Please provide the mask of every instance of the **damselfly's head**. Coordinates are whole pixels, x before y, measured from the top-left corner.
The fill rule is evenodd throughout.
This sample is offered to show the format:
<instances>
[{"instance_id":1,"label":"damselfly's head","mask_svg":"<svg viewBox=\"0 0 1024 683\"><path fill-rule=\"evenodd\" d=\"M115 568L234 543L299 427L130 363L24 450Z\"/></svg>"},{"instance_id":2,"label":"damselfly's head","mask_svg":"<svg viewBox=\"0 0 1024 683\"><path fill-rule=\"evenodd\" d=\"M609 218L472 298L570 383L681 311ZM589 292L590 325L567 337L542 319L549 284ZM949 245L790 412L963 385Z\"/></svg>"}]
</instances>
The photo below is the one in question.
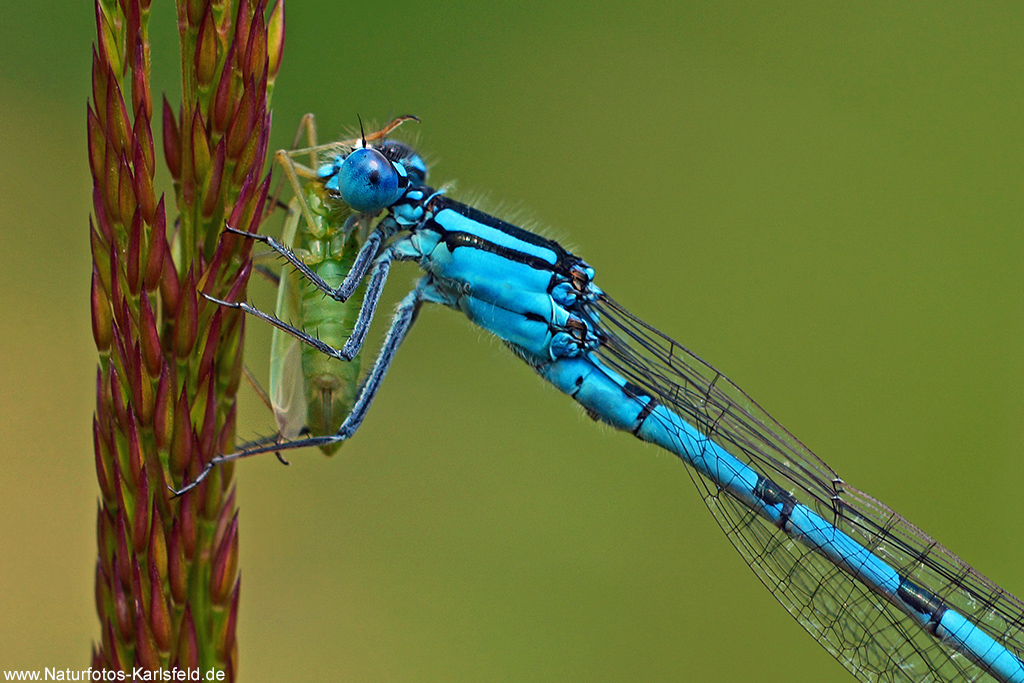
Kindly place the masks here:
<instances>
[{"instance_id":1,"label":"damselfly's head","mask_svg":"<svg viewBox=\"0 0 1024 683\"><path fill-rule=\"evenodd\" d=\"M367 145L365 141L346 156L336 156L331 163L322 165L317 172L327 190L338 194L354 210L363 213L375 213L397 202L409 187L421 185L426 181L427 169L422 157L407 144L392 140L386 140L373 145Z\"/></svg>"}]
</instances>

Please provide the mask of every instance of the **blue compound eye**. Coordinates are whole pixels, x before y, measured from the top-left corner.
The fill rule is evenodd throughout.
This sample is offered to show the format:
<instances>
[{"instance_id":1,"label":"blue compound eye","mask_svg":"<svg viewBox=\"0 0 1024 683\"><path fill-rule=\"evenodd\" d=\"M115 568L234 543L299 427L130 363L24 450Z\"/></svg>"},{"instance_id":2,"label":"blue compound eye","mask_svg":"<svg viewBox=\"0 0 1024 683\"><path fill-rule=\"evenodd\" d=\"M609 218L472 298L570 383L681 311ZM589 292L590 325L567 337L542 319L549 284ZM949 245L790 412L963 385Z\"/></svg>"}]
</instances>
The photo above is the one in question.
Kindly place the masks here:
<instances>
[{"instance_id":1,"label":"blue compound eye","mask_svg":"<svg viewBox=\"0 0 1024 683\"><path fill-rule=\"evenodd\" d=\"M400 170L380 152L371 148L362 148L354 151L346 157L341 166L338 178L338 188L344 201L355 210L364 213L376 212L392 204L399 199L407 184L404 169Z\"/></svg>"}]
</instances>

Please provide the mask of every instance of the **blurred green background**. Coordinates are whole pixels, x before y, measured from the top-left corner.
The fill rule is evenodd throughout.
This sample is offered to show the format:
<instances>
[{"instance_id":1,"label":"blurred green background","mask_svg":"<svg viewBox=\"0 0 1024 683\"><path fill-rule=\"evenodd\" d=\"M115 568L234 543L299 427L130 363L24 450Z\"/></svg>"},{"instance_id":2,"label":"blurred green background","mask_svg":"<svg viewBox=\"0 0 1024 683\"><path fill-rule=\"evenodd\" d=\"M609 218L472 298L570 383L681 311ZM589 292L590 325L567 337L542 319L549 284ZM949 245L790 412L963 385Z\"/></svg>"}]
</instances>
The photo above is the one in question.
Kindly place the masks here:
<instances>
[{"instance_id":1,"label":"blurred green background","mask_svg":"<svg viewBox=\"0 0 1024 683\"><path fill-rule=\"evenodd\" d=\"M1024 595L1022 333L1024 329L1024 8L1016 1L962 10L952 3L859 4L856 8L800 3L320 3L291 1L285 56L274 99L275 147L288 146L301 114L316 112L322 140L339 135L357 122L413 112L424 120L415 131L437 182L459 179L453 197L484 197L484 207L505 206L573 248L598 269L598 285L725 372L853 484L881 498L1016 595ZM361 432L332 459L307 451L285 469L268 456L238 466L243 586L239 635L242 680L467 681L774 681L851 679L772 599L725 540L677 459L599 427L489 338L449 311L429 309L410 336ZM90 191L84 139L93 20L90 2L0 2L0 205L3 215L0 417L3 492L0 508L0 669L85 667L98 628L92 606L96 486L90 432L95 360L88 317ZM176 98L177 47L172 5L155 0L153 24L154 90ZM273 420L244 386L240 436L269 432ZM269 333L253 323L247 362L265 375ZM416 275L413 267L393 270L388 301L396 301ZM272 308L270 286L253 285L251 298Z\"/></svg>"}]
</instances>

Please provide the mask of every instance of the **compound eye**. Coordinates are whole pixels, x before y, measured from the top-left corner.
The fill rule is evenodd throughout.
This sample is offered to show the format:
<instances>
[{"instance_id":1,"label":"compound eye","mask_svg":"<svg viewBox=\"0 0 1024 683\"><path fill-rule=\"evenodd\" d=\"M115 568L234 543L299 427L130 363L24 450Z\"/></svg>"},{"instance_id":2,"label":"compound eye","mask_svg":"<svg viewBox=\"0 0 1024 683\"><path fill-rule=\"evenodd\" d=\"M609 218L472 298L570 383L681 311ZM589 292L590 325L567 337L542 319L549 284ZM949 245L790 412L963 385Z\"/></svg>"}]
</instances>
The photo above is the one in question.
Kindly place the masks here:
<instances>
[{"instance_id":1,"label":"compound eye","mask_svg":"<svg viewBox=\"0 0 1024 683\"><path fill-rule=\"evenodd\" d=\"M354 151L346 157L341 166L338 178L338 186L343 200L356 211L364 213L376 212L392 204L399 199L405 184L400 182L400 176L394 165L380 152L372 148L362 148Z\"/></svg>"}]
</instances>

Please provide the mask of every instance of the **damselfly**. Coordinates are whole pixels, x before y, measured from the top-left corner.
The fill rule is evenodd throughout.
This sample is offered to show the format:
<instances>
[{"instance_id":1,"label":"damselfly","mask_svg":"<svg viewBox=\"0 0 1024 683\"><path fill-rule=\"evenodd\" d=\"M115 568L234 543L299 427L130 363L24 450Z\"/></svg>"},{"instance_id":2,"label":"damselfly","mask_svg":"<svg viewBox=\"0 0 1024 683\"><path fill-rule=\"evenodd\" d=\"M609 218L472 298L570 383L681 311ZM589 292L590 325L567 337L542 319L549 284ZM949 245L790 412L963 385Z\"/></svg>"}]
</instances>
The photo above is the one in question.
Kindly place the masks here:
<instances>
[{"instance_id":1,"label":"damselfly","mask_svg":"<svg viewBox=\"0 0 1024 683\"><path fill-rule=\"evenodd\" d=\"M384 217L368 237L345 280L335 288L269 237L249 235L272 246L322 293L342 302L366 279L366 295L349 339L340 350L245 303L220 302L266 319L327 356L350 360L362 345L393 261L415 260L426 273L399 305L376 361L337 433L271 445L256 444L213 460L209 466L266 451L337 443L351 437L362 422L396 352L424 303L439 303L464 313L476 324L496 335L536 372L581 404L590 416L671 451L691 467L692 478L724 532L764 584L818 642L862 680L964 681L991 678L1024 683L1024 605L889 508L849 485L722 374L671 339L629 313L594 284L594 269L558 244L451 199L427 186L419 157L408 147L366 143L325 156L315 172L326 188L360 211Z\"/></svg>"}]
</instances>

